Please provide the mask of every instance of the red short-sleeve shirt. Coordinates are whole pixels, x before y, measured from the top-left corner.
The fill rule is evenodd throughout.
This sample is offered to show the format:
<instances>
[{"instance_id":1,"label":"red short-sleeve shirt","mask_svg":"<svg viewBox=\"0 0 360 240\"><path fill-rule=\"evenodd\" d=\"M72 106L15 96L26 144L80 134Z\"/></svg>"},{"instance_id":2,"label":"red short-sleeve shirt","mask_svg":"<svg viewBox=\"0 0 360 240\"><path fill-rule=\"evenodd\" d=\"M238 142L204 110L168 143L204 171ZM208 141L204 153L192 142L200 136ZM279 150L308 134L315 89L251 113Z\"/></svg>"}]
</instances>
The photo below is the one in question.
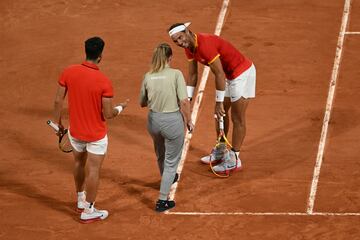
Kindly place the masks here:
<instances>
[{"instance_id":1,"label":"red short-sleeve shirt","mask_svg":"<svg viewBox=\"0 0 360 240\"><path fill-rule=\"evenodd\" d=\"M88 62L84 62L81 64L73 65L65 69L60 76L58 83L67 89L68 97L69 114L70 122L70 131L72 136L77 139L90 142L102 139L107 133L107 129L102 111L102 97L113 97L113 89L111 81L102 73L101 73L96 65Z\"/></svg>"},{"instance_id":2,"label":"red short-sleeve shirt","mask_svg":"<svg viewBox=\"0 0 360 240\"><path fill-rule=\"evenodd\" d=\"M209 65L213 62L219 57L225 74L227 79L230 80L234 79L251 66L252 62L242 54L230 43L223 39L218 36L210 34L199 33L195 35L195 52L191 52L189 49L185 49L186 56L190 60L195 60L205 65Z\"/></svg>"}]
</instances>

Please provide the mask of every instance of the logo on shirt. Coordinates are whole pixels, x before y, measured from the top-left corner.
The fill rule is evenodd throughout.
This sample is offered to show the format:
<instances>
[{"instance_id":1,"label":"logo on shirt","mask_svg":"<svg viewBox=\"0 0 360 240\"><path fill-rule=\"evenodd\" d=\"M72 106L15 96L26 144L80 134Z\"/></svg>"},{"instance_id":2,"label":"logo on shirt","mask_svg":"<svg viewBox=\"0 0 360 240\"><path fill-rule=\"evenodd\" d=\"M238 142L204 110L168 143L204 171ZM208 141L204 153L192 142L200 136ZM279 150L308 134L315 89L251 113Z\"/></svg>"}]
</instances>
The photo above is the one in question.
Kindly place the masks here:
<instances>
[{"instance_id":1,"label":"logo on shirt","mask_svg":"<svg viewBox=\"0 0 360 240\"><path fill-rule=\"evenodd\" d=\"M150 77L150 79L164 79L167 77L165 76L154 76Z\"/></svg>"}]
</instances>

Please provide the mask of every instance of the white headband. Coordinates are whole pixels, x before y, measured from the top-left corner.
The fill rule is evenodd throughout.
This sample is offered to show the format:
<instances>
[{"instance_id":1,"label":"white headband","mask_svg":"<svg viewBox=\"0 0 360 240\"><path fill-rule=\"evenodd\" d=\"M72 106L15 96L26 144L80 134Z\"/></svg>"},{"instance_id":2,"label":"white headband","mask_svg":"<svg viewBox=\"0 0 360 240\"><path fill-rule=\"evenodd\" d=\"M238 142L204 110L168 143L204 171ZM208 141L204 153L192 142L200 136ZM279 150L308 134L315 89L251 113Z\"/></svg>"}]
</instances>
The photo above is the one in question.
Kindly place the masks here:
<instances>
[{"instance_id":1,"label":"white headband","mask_svg":"<svg viewBox=\"0 0 360 240\"><path fill-rule=\"evenodd\" d=\"M169 33L170 37L175 34L179 32L181 32L185 30L191 23L192 22L189 22L185 23L174 28L169 31Z\"/></svg>"}]
</instances>

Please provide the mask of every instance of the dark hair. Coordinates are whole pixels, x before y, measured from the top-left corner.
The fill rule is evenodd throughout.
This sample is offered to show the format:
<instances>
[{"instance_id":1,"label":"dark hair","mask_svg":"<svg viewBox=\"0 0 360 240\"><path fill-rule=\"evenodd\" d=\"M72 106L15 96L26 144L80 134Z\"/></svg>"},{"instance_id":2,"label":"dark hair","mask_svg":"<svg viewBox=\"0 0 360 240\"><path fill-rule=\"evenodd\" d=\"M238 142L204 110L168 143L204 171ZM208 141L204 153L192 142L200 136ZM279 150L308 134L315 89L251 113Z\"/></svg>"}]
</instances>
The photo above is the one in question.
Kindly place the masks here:
<instances>
[{"instance_id":1,"label":"dark hair","mask_svg":"<svg viewBox=\"0 0 360 240\"><path fill-rule=\"evenodd\" d=\"M168 30L168 32L174 28L181 25L184 25L184 23L176 23L172 25L171 25Z\"/></svg>"},{"instance_id":2,"label":"dark hair","mask_svg":"<svg viewBox=\"0 0 360 240\"><path fill-rule=\"evenodd\" d=\"M94 37L90 38L85 41L85 45L86 59L91 60L96 60L102 53L105 43L100 37Z\"/></svg>"}]
</instances>

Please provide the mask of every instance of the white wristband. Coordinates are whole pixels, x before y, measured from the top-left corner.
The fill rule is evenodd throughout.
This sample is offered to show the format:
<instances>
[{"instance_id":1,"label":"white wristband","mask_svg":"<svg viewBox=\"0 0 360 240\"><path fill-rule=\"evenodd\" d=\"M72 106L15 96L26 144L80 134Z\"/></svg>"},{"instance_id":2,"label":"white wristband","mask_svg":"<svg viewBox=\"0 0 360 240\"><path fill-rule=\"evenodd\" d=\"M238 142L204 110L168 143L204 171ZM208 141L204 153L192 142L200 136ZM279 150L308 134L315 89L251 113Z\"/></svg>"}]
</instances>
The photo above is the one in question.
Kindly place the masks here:
<instances>
[{"instance_id":1,"label":"white wristband","mask_svg":"<svg viewBox=\"0 0 360 240\"><path fill-rule=\"evenodd\" d=\"M118 115L123 111L123 107L121 106L117 106L114 108L118 110L117 116Z\"/></svg>"},{"instance_id":2,"label":"white wristband","mask_svg":"<svg viewBox=\"0 0 360 240\"><path fill-rule=\"evenodd\" d=\"M225 91L217 90L216 91L216 102L223 102L224 100L225 95Z\"/></svg>"},{"instance_id":3,"label":"white wristband","mask_svg":"<svg viewBox=\"0 0 360 240\"><path fill-rule=\"evenodd\" d=\"M193 96L193 95L195 88L194 86L187 86L187 92L188 98L192 98Z\"/></svg>"}]
</instances>

